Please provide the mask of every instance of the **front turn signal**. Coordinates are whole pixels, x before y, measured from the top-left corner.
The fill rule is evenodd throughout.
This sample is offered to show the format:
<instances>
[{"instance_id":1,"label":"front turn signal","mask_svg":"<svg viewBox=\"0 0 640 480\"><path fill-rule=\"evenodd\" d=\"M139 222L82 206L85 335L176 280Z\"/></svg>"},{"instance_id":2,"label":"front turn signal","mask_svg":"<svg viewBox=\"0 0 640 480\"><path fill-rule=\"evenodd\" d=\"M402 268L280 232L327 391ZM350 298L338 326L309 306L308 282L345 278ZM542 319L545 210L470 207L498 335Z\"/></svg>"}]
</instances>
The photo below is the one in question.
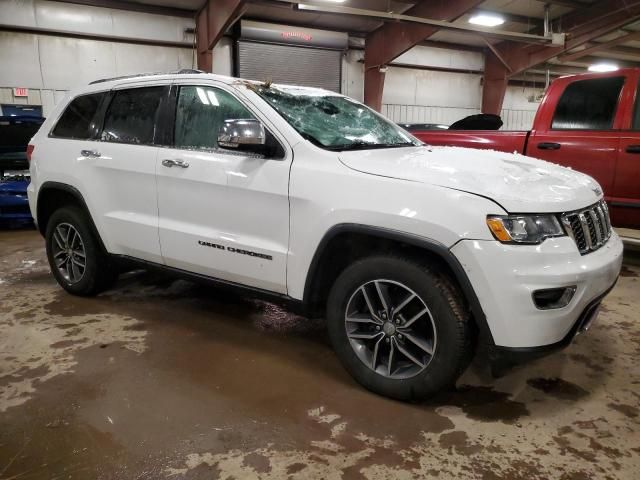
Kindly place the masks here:
<instances>
[{"instance_id":1,"label":"front turn signal","mask_svg":"<svg viewBox=\"0 0 640 480\"><path fill-rule=\"evenodd\" d=\"M508 242L512 241L512 237L505 228L501 219L489 217L487 220L487 224L494 235L499 241L504 242Z\"/></svg>"}]
</instances>

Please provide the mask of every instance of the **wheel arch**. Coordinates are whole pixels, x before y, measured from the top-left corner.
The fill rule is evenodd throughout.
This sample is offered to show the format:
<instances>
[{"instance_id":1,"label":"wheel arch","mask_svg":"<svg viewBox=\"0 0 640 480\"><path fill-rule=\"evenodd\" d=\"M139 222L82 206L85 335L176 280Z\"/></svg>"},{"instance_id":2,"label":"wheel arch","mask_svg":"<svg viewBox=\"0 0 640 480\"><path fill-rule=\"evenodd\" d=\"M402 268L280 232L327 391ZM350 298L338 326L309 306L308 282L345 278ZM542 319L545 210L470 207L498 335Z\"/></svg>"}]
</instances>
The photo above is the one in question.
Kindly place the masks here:
<instances>
[{"instance_id":1,"label":"wheel arch","mask_svg":"<svg viewBox=\"0 0 640 480\"><path fill-rule=\"evenodd\" d=\"M307 275L303 295L304 310L311 316L322 314L330 285L348 263L343 262L346 255L348 262L367 256L372 253L383 251L391 246L398 246L409 250L411 254L427 255L432 260L440 263L456 284L469 308L482 337L487 344L494 344L486 318L476 294L462 265L444 244L428 238L385 228L349 223L335 225L327 231L318 245L313 257Z\"/></svg>"},{"instance_id":2,"label":"wheel arch","mask_svg":"<svg viewBox=\"0 0 640 480\"><path fill-rule=\"evenodd\" d=\"M90 222L89 226L93 233L96 237L103 252L107 252L105 246L93 220L92 216L81 192L75 187L71 185L59 182L47 181L39 188L36 205L36 218L39 231L43 236L46 234L47 224L52 214L58 209L68 205L77 206L83 210Z\"/></svg>"}]
</instances>

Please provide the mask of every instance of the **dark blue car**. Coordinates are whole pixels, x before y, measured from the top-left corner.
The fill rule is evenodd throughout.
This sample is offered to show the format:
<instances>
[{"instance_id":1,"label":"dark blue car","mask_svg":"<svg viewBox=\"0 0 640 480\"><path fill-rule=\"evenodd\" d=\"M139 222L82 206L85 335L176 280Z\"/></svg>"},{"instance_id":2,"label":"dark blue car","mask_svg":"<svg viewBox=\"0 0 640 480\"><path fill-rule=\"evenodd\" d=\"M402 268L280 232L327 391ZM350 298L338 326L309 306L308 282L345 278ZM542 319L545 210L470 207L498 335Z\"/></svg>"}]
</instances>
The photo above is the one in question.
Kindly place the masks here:
<instances>
[{"instance_id":1,"label":"dark blue car","mask_svg":"<svg viewBox=\"0 0 640 480\"><path fill-rule=\"evenodd\" d=\"M15 116L0 116L0 228L28 226L34 223L29 209L27 195L27 187L29 183L29 176L27 170L29 166L26 152L28 143L44 121L43 117Z\"/></svg>"},{"instance_id":2,"label":"dark blue car","mask_svg":"<svg viewBox=\"0 0 640 480\"><path fill-rule=\"evenodd\" d=\"M33 224L33 220L29 208L27 196L27 187L29 184L29 179L28 175L21 175L17 176L10 176L0 181L0 228L28 226Z\"/></svg>"}]
</instances>

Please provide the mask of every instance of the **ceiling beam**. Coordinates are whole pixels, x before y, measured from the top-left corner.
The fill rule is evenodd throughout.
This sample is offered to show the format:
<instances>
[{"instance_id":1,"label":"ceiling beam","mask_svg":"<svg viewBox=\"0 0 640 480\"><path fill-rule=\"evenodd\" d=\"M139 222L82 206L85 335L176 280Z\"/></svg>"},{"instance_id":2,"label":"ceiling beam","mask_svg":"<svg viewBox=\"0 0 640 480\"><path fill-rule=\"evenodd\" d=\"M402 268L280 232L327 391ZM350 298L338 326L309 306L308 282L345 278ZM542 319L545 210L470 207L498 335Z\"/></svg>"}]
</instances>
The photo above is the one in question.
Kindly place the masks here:
<instances>
[{"instance_id":1,"label":"ceiling beam","mask_svg":"<svg viewBox=\"0 0 640 480\"><path fill-rule=\"evenodd\" d=\"M480 52L481 54L484 50L484 48L479 46L462 44L445 42L441 41L425 40L416 45L444 49L459 51Z\"/></svg>"},{"instance_id":2,"label":"ceiling beam","mask_svg":"<svg viewBox=\"0 0 640 480\"><path fill-rule=\"evenodd\" d=\"M589 44L583 49L576 52L572 52L558 56L558 59L563 62L571 61L601 50L605 50L630 41L640 40L640 32L631 32L633 33L628 33L617 38L606 42Z\"/></svg>"},{"instance_id":3,"label":"ceiling beam","mask_svg":"<svg viewBox=\"0 0 640 480\"><path fill-rule=\"evenodd\" d=\"M507 41L494 45L500 57L490 50L485 54L485 81L483 85L483 95L482 108L484 113L499 113L502 106L508 78L546 62L553 58L566 52L581 46L617 29L636 21L640 18L640 1L618 0L601 0L586 8L581 8L571 12L556 20L556 24L561 26L567 37L564 46L542 46L524 45L511 41Z\"/></svg>"},{"instance_id":4,"label":"ceiling beam","mask_svg":"<svg viewBox=\"0 0 640 480\"><path fill-rule=\"evenodd\" d=\"M367 36L365 46L365 67L364 100L370 106L378 110L381 108L385 74L380 71L380 67L388 64L393 60L411 48L429 38L440 29L433 25L392 22L394 23L387 23ZM423 0L406 12L410 16L437 19L441 21L451 22L468 12L478 7L484 0L465 0L442 2Z\"/></svg>"},{"instance_id":5,"label":"ceiling beam","mask_svg":"<svg viewBox=\"0 0 640 480\"><path fill-rule=\"evenodd\" d=\"M591 8L569 13L563 17L562 24L572 26L565 31L567 38L564 46L538 46L528 49L515 42L502 42L496 46L510 66L513 74L525 70L593 40L623 26L640 19L640 1L629 2L625 0L611 0L598 2Z\"/></svg>"},{"instance_id":6,"label":"ceiling beam","mask_svg":"<svg viewBox=\"0 0 640 480\"><path fill-rule=\"evenodd\" d=\"M129 11L187 18L194 18L196 14L195 10L184 9L175 7L168 7L135 2L123 0L51 0L58 2L75 4Z\"/></svg>"},{"instance_id":7,"label":"ceiling beam","mask_svg":"<svg viewBox=\"0 0 640 480\"><path fill-rule=\"evenodd\" d=\"M536 0L541 3L545 3L553 5L565 7L574 9L585 8L590 7L592 4L583 1L573 0Z\"/></svg>"},{"instance_id":8,"label":"ceiling beam","mask_svg":"<svg viewBox=\"0 0 640 480\"><path fill-rule=\"evenodd\" d=\"M297 4L299 10L310 11L327 14L335 14L348 15L379 20L389 23L404 23L424 25L438 29L444 29L502 39L522 42L543 44L550 43L550 38L539 35L514 31L509 31L488 27L478 26L465 23L454 23L449 20L443 20L430 16L416 15L414 11L423 4L417 5L404 14L341 6L309 4L301 0L279 0L283 2ZM467 4L470 0L458 0L463 5ZM476 4L482 2L470 2ZM442 8L438 4L436 8Z\"/></svg>"},{"instance_id":9,"label":"ceiling beam","mask_svg":"<svg viewBox=\"0 0 640 480\"><path fill-rule=\"evenodd\" d=\"M621 59L624 60L629 60L635 62L640 62L640 49L634 48L618 47L613 48L605 50L599 50L593 53L592 54L594 58L603 59L607 59L616 61Z\"/></svg>"}]
</instances>

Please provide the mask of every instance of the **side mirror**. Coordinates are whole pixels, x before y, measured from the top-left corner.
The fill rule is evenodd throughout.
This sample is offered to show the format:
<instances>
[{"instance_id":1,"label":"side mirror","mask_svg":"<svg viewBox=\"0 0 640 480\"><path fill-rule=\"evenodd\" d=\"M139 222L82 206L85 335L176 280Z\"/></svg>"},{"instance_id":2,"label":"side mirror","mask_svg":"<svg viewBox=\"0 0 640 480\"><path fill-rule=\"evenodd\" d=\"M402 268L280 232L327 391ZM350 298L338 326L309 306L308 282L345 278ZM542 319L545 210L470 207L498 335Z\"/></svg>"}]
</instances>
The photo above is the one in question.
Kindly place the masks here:
<instances>
[{"instance_id":1,"label":"side mirror","mask_svg":"<svg viewBox=\"0 0 640 480\"><path fill-rule=\"evenodd\" d=\"M259 120L251 119L233 119L225 121L218 134L218 147L231 150L250 151L258 153L264 150L266 142L266 132L264 127Z\"/></svg>"}]
</instances>

